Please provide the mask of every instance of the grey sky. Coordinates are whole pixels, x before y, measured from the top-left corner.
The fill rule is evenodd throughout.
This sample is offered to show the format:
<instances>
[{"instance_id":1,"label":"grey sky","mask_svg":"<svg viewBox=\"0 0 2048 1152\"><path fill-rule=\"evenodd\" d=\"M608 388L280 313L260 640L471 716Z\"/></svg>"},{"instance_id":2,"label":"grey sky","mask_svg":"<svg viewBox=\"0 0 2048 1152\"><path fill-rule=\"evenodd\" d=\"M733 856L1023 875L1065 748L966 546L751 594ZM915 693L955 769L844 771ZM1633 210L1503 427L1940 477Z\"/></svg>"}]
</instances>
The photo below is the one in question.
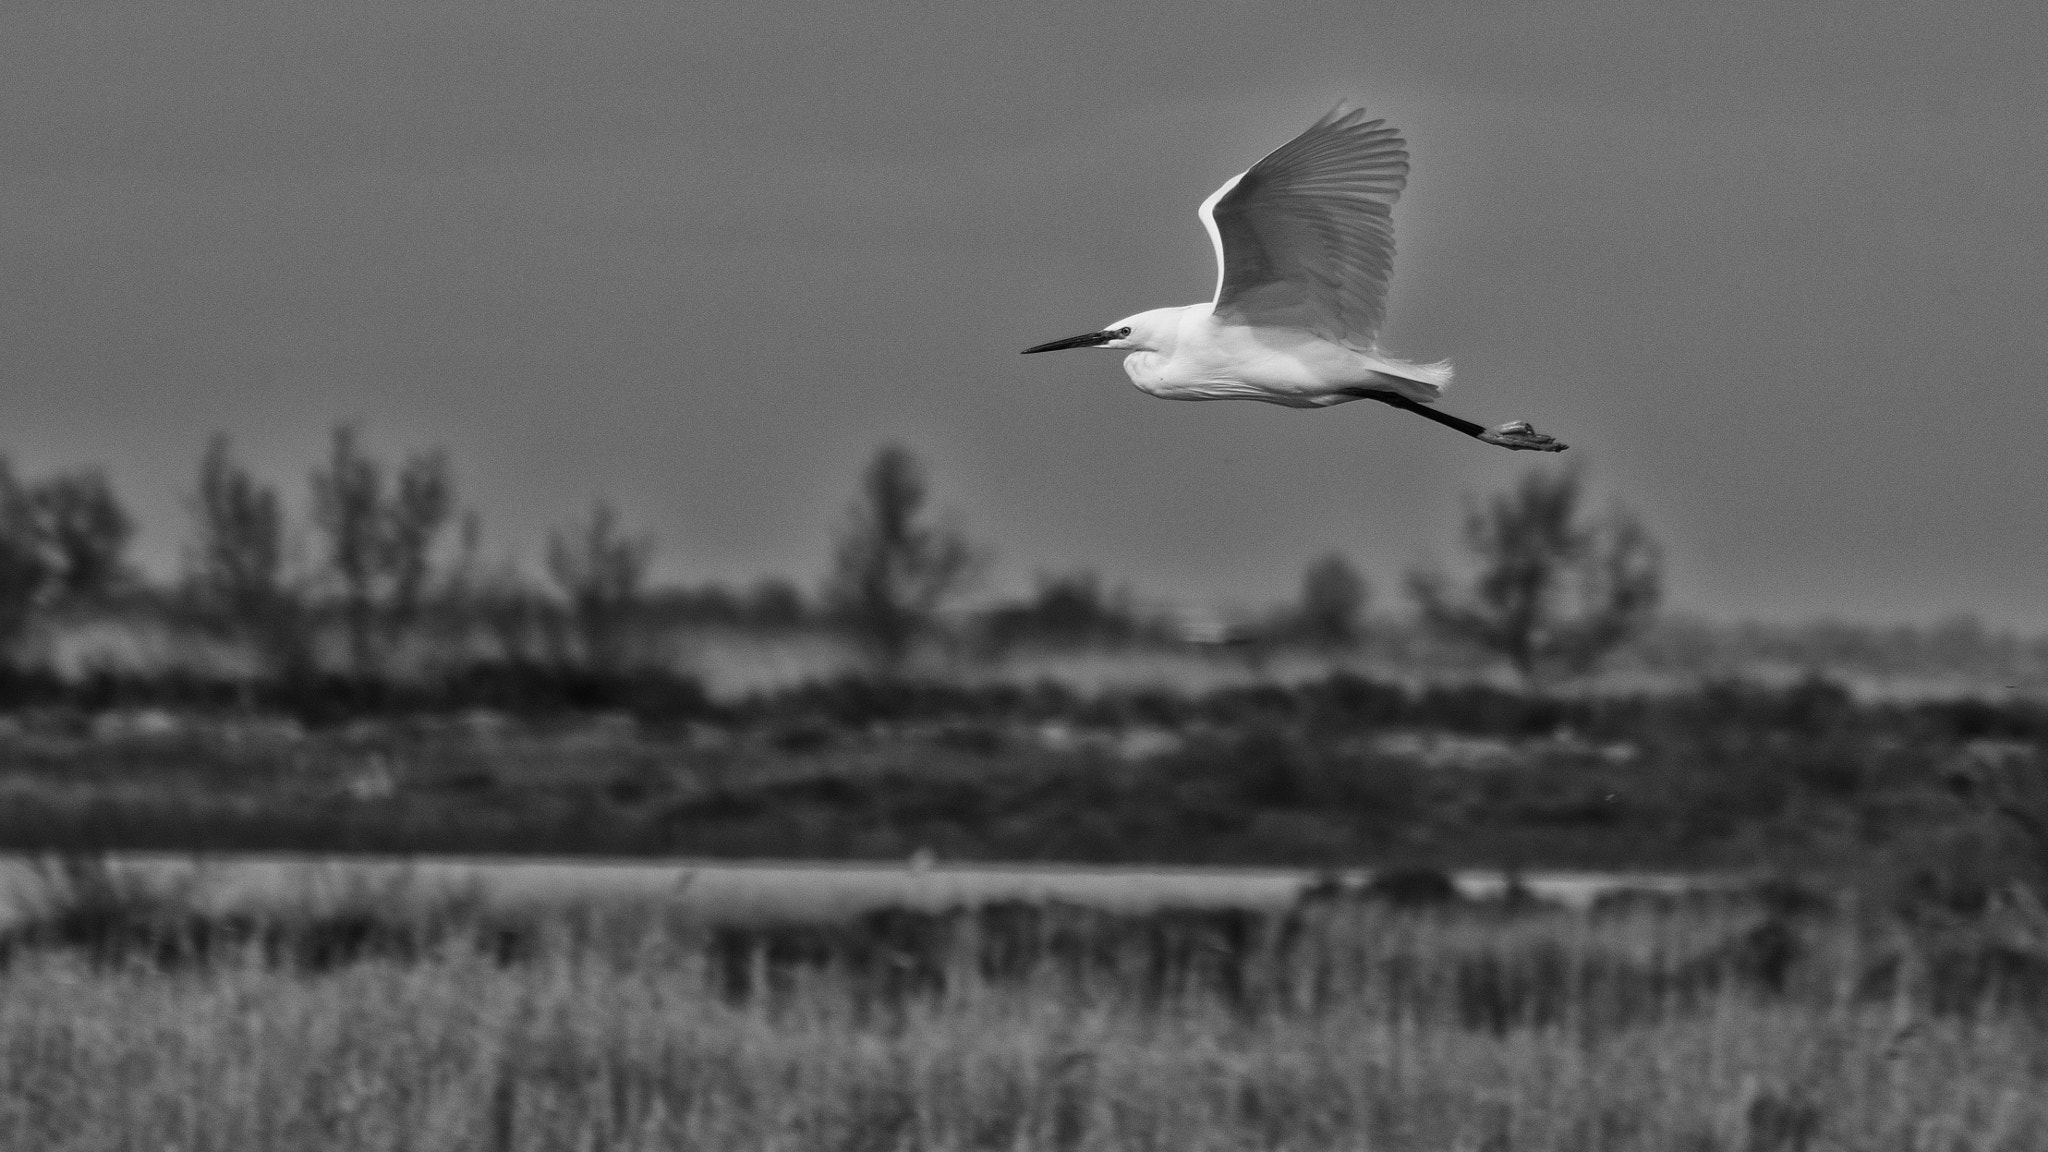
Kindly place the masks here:
<instances>
[{"instance_id":1,"label":"grey sky","mask_svg":"<svg viewBox=\"0 0 2048 1152\"><path fill-rule=\"evenodd\" d=\"M181 501L207 433L220 428L295 497L332 421L358 417L383 451L447 444L495 551L535 553L543 532L603 494L660 534L675 578L815 577L855 472L881 439L901 438L931 464L939 498L1001 550L1003 583L1079 564L1190 604L1276 600L1318 551L1345 548L1389 591L1410 563L1452 556L1462 491L1502 486L1532 463L1376 405L1307 413L1251 404L1170 404L1140 395L1107 353L1019 358L1017 350L1149 307L1205 300L1213 273L1194 207L1213 187L1346 96L1386 116L1409 137L1415 172L1400 207L1390 350L1459 366L1445 408L1478 421L1524 418L1572 443L1598 490L1630 502L1668 543L1677 605L1725 616L1926 619L1956 610L2048 629L2048 275L2047 19L2037 4L1812 3L1252 4L887 5L245 0L169 5L19 1L0 10L0 340L8 401L0 445L26 470L103 461L147 525L142 554L167 571L186 527Z\"/></svg>"}]
</instances>

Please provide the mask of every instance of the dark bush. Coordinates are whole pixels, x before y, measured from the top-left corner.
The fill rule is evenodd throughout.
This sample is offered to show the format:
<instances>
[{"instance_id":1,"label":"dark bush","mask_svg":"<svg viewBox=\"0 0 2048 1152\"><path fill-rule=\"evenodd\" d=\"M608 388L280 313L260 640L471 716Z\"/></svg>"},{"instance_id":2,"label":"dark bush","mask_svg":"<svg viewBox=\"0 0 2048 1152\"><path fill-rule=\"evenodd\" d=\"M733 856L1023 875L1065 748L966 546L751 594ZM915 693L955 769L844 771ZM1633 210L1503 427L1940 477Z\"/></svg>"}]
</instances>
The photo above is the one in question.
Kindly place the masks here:
<instances>
[{"instance_id":1,"label":"dark bush","mask_svg":"<svg viewBox=\"0 0 2048 1152\"><path fill-rule=\"evenodd\" d=\"M1371 899L1379 899L1398 907L1425 907L1460 903L1464 898L1452 877L1441 869L1417 867L1405 867L1376 872L1363 887L1361 895Z\"/></svg>"}]
</instances>

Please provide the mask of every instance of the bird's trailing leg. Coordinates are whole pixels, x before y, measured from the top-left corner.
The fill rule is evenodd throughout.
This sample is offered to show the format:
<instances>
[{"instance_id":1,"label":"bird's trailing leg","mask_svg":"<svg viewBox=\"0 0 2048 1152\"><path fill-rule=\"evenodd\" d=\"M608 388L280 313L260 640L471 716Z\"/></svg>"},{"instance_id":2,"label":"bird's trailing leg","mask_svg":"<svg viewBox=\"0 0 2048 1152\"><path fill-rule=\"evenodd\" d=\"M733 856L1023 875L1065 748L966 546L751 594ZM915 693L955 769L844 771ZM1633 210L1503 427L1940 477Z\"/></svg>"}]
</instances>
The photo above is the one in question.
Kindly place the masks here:
<instances>
[{"instance_id":1,"label":"bird's trailing leg","mask_svg":"<svg viewBox=\"0 0 2048 1152\"><path fill-rule=\"evenodd\" d=\"M1400 395L1380 392L1368 392L1367 397L1416 414L1484 442L1513 450L1556 452L1567 450L1568 446L1552 437L1538 432L1526 421L1511 421L1490 429L1476 423L1461 419Z\"/></svg>"}]
</instances>

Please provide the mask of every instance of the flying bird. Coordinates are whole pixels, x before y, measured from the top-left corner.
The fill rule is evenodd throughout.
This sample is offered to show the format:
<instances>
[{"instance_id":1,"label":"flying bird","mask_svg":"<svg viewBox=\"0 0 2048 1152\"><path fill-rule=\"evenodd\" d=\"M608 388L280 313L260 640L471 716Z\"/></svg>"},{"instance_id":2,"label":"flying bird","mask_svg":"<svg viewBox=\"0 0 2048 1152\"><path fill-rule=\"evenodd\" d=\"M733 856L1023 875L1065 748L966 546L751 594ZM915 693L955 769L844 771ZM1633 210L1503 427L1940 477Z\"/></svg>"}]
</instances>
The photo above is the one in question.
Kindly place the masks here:
<instances>
[{"instance_id":1,"label":"flying bird","mask_svg":"<svg viewBox=\"0 0 2048 1152\"><path fill-rule=\"evenodd\" d=\"M1404 409L1490 444L1516 450L1563 451L1568 446L1518 420L1489 428L1431 408L1453 375L1449 362L1409 363L1382 353L1376 339L1385 317L1394 248L1391 209L1405 186L1409 165L1405 143L1397 131L1342 102L1308 129L1221 186L1202 203L1198 213L1214 247L1218 268L1214 299L1207 303L1147 310L1092 332L1027 348L1025 354L1076 348L1128 350L1123 367L1138 389L1158 397L1183 400L1247 399L1300 408L1318 408L1364 399Z\"/></svg>"}]
</instances>

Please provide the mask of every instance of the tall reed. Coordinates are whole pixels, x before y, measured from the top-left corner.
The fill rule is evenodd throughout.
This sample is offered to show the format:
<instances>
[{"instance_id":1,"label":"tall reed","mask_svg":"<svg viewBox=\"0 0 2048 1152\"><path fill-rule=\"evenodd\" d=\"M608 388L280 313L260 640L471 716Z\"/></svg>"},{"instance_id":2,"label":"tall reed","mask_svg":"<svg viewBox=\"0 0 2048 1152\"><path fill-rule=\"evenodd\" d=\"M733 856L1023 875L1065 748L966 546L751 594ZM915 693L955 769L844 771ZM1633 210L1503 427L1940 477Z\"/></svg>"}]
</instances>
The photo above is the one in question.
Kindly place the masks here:
<instances>
[{"instance_id":1,"label":"tall reed","mask_svg":"<svg viewBox=\"0 0 2048 1152\"><path fill-rule=\"evenodd\" d=\"M1933 996L1929 963L1905 964L1852 919L1769 916L1752 907L1649 908L1605 915L1393 908L1343 906L1233 932L1225 925L1061 913L1037 919L953 918L878 929L889 949L858 943L851 928L806 953L767 928L724 942L651 914L559 917L528 924L522 949L479 949L480 935L439 927L421 947L315 968L255 947L178 960L24 946L0 978L0 1148L106 1151L651 1149L1010 1150L1407 1149L1568 1150L2034 1149L2048 1126L2048 1028L2028 997L1989 983L1970 1001ZM921 964L926 979L889 979Z\"/></svg>"}]
</instances>

